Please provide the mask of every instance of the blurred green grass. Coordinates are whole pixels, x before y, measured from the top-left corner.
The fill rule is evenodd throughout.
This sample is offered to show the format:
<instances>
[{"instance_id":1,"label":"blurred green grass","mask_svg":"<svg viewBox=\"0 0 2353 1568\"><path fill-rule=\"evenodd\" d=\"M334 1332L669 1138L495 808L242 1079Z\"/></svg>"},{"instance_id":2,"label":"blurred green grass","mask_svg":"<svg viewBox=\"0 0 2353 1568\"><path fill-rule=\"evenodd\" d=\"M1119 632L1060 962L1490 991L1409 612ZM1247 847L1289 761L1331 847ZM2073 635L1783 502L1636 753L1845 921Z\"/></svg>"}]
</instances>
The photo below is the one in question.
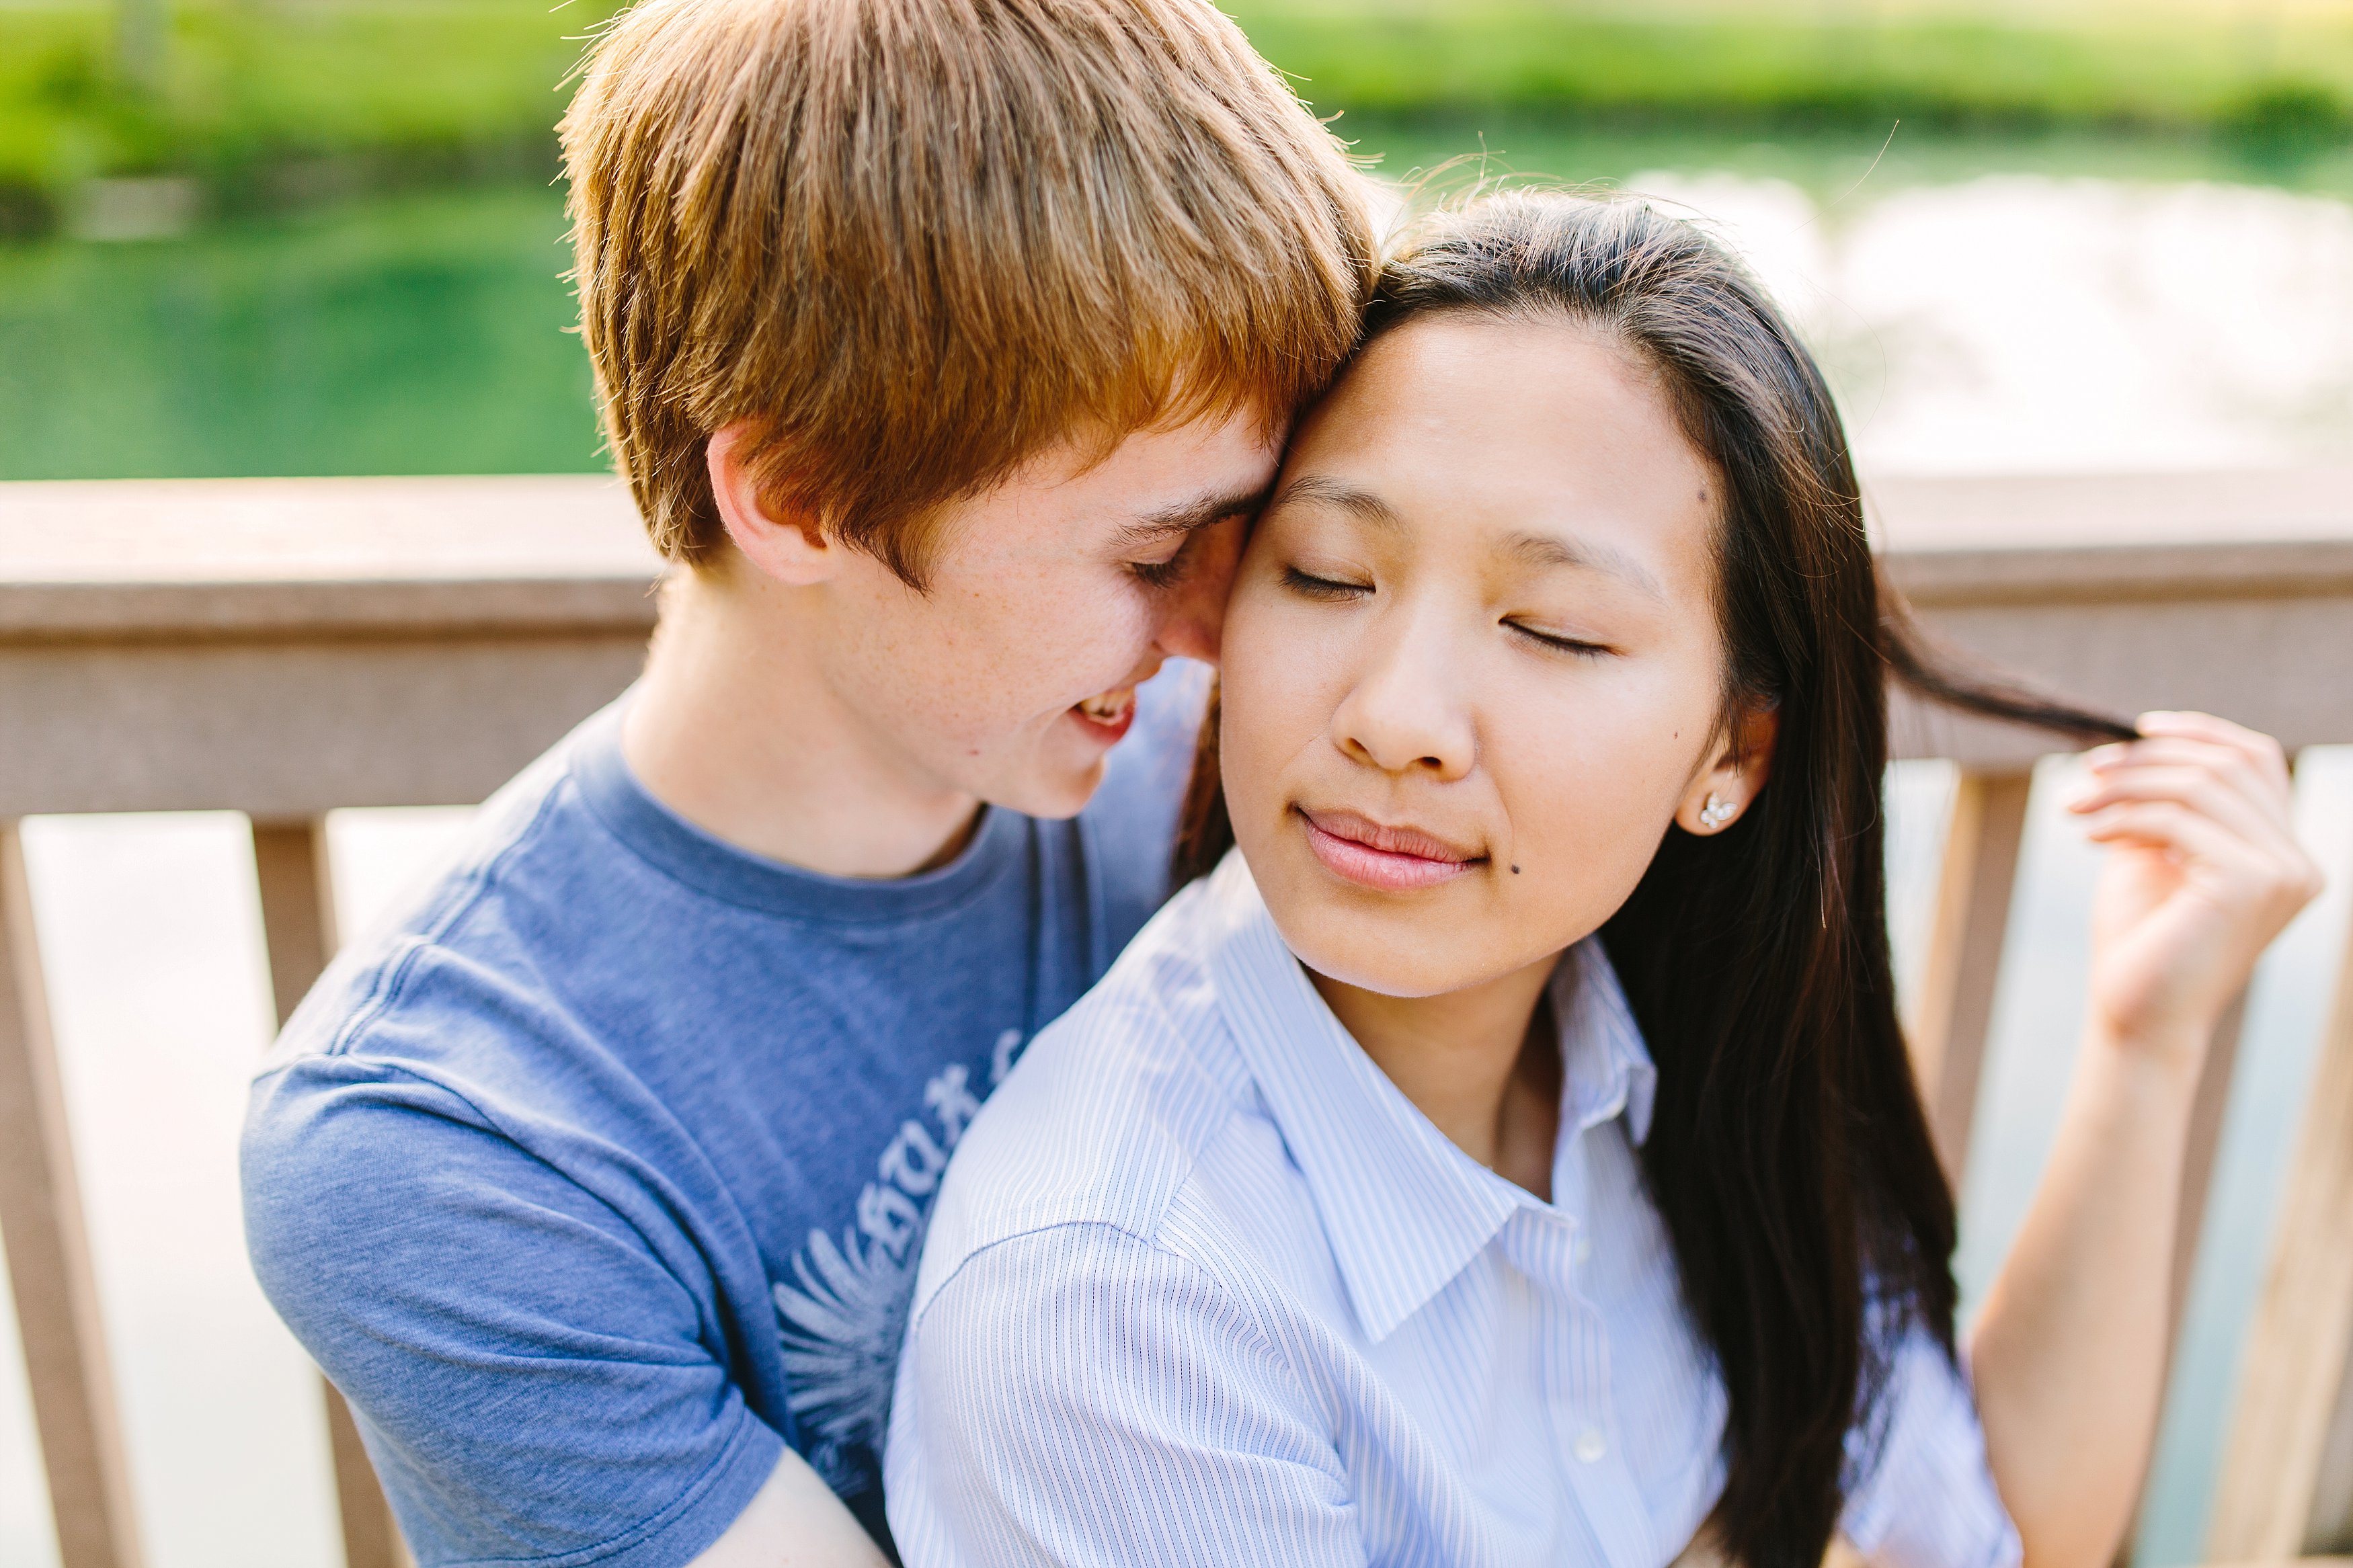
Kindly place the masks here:
<instances>
[{"instance_id":1,"label":"blurred green grass","mask_svg":"<svg viewBox=\"0 0 2353 1568\"><path fill-rule=\"evenodd\" d=\"M2353 135L2353 14L2280 11L2255 27L2221 7L2067 11L2038 18L1762 0L1639 12L1552 0L1228 0L1250 37L1322 111L1393 118L1498 110L1584 123L1752 125L1761 129L1883 124L1899 118L1924 129L2132 128L2214 137L2257 154L2292 159ZM554 167L552 128L583 38L616 7L613 0L582 0L550 10L544 0L184 0L173 9L165 76L153 93L129 90L113 65L113 9L84 0L0 0L0 231L37 232L67 214L84 181L154 174L193 176L214 209L292 205L327 189L441 182L457 175Z\"/></svg>"},{"instance_id":2,"label":"blurred green grass","mask_svg":"<svg viewBox=\"0 0 2353 1568\"><path fill-rule=\"evenodd\" d=\"M1802 3L1657 10L1646 16L1534 0L1241 0L1230 6L1265 55L1305 79L1303 89L1321 106L1393 111L1468 107L1555 108L1584 115L1789 124L1842 123L1902 117L1946 128L2021 128L2062 125L2250 131L2299 118L2341 128L2353 98L2353 16L2306 16L2253 28L2223 9L2192 7L2135 13L2053 9L2047 21L1953 11L1899 13Z\"/></svg>"},{"instance_id":3,"label":"blurred green grass","mask_svg":"<svg viewBox=\"0 0 2353 1568\"><path fill-rule=\"evenodd\" d=\"M554 166L553 127L565 101L560 85L579 57L584 36L615 6L599 2L551 11L541 0L317 0L301 4L200 0L174 6L164 81L152 94L130 90L113 68L113 10L88 4L0 5L0 228L46 228L79 184L93 177L183 174L201 180L213 205L231 207L295 203L322 189L438 182L452 176Z\"/></svg>"}]
</instances>

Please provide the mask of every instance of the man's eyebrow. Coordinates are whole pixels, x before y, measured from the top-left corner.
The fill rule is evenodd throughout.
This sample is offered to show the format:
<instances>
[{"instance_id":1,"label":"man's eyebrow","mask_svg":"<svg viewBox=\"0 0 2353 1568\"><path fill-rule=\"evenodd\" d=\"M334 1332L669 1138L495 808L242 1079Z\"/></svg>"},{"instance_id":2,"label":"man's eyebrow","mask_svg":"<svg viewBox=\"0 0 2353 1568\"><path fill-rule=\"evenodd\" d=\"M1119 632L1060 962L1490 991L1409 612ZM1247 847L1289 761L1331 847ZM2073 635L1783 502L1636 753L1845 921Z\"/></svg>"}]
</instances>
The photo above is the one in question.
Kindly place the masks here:
<instances>
[{"instance_id":1,"label":"man's eyebrow","mask_svg":"<svg viewBox=\"0 0 2353 1568\"><path fill-rule=\"evenodd\" d=\"M1366 521L1389 529L1398 526L1401 521L1393 508L1380 497L1333 477L1309 474L1299 477L1285 486L1277 499L1276 505L1300 501L1314 501L1335 507Z\"/></svg>"},{"instance_id":2,"label":"man's eyebrow","mask_svg":"<svg viewBox=\"0 0 2353 1568\"><path fill-rule=\"evenodd\" d=\"M1505 551L1535 568L1568 568L1598 572L1618 578L1663 604L1668 595L1656 578L1640 561L1618 547L1603 542L1523 531L1511 534L1504 542Z\"/></svg>"},{"instance_id":3,"label":"man's eyebrow","mask_svg":"<svg viewBox=\"0 0 2353 1568\"><path fill-rule=\"evenodd\" d=\"M1144 549L1175 535L1191 533L1230 518L1256 512L1264 499L1263 489L1205 494L1141 516L1121 529L1117 543L1121 550Z\"/></svg>"}]
</instances>

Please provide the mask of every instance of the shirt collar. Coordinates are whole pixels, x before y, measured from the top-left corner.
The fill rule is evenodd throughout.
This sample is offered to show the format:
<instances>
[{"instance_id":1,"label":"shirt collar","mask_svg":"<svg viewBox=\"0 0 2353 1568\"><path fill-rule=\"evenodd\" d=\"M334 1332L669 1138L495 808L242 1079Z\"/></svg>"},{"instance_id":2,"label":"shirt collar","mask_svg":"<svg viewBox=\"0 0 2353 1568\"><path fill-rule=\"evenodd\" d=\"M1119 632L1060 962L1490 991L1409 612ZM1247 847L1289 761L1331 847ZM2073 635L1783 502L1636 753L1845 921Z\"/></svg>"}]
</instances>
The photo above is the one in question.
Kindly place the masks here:
<instances>
[{"instance_id":1,"label":"shirt collar","mask_svg":"<svg viewBox=\"0 0 2353 1568\"><path fill-rule=\"evenodd\" d=\"M1209 960L1220 1006L1238 1048L1312 1194L1359 1322L1373 1342L1384 1340L1464 1269L1519 1208L1537 1201L1462 1154L1380 1071L1331 1012L1281 936L1238 852L1214 873L1208 892L1221 917ZM1647 1135L1656 1076L1600 942L1588 938L1565 957L1551 984L1563 1041L1563 1140L1623 1112L1637 1141Z\"/></svg>"},{"instance_id":2,"label":"shirt collar","mask_svg":"<svg viewBox=\"0 0 2353 1568\"><path fill-rule=\"evenodd\" d=\"M1569 949L1556 968L1548 988L1560 1037L1564 1072L1562 1119L1564 1131L1586 1131L1624 1113L1631 1141L1639 1146L1647 1141L1655 1105L1657 1071L1599 934L1588 937Z\"/></svg>"}]
</instances>

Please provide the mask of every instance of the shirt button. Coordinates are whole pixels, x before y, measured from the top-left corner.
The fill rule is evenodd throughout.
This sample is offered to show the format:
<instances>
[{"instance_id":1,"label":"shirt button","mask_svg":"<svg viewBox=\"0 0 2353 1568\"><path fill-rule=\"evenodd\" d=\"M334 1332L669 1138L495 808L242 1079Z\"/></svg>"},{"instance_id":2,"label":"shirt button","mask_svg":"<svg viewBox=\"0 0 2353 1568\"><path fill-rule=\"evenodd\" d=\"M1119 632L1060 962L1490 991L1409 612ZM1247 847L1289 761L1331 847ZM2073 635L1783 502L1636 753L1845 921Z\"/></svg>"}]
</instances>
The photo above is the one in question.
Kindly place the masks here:
<instances>
[{"instance_id":1,"label":"shirt button","mask_svg":"<svg viewBox=\"0 0 2353 1568\"><path fill-rule=\"evenodd\" d=\"M1575 1263L1581 1265L1587 1262L1591 1256L1592 1247L1589 1236L1581 1231L1576 1237L1572 1245L1572 1258Z\"/></svg>"},{"instance_id":2,"label":"shirt button","mask_svg":"<svg viewBox=\"0 0 2353 1568\"><path fill-rule=\"evenodd\" d=\"M1580 1433L1575 1443L1574 1453L1580 1461L1589 1464L1599 1462L1607 1452L1606 1441L1599 1427L1588 1426Z\"/></svg>"}]
</instances>

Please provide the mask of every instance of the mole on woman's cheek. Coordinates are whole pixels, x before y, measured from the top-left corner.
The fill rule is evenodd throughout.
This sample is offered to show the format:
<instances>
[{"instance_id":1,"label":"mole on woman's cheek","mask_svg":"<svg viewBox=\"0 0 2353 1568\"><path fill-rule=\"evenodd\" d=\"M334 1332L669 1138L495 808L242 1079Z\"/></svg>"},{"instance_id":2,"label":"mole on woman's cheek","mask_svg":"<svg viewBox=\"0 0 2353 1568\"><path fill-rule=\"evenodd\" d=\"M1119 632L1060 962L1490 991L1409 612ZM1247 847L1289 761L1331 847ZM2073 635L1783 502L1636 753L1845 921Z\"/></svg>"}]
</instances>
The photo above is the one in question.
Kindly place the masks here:
<instances>
[{"instance_id":1,"label":"mole on woman's cheek","mask_svg":"<svg viewBox=\"0 0 2353 1568\"><path fill-rule=\"evenodd\" d=\"M1511 865L1510 869L1513 874L1519 874L1521 869L1517 865Z\"/></svg>"}]
</instances>

